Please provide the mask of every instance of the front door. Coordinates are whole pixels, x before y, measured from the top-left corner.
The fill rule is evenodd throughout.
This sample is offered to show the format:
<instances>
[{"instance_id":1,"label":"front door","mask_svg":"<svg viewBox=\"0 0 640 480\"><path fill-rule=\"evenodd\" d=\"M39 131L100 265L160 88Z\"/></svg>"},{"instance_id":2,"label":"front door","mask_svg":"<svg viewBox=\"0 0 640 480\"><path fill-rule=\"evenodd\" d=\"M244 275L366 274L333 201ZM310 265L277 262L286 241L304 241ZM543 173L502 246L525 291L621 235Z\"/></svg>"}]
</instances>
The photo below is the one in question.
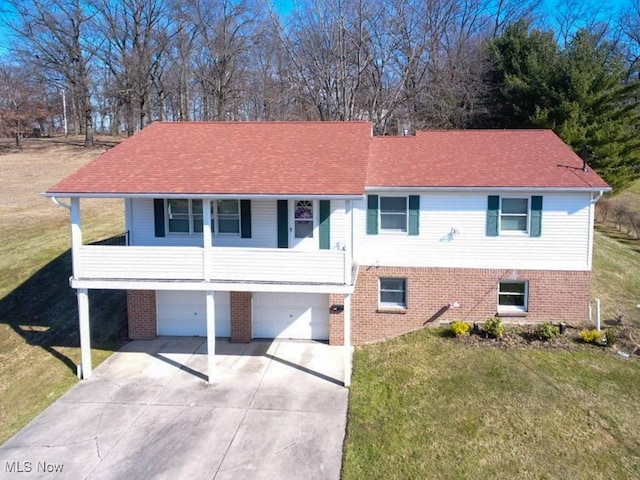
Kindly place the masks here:
<instances>
[{"instance_id":1,"label":"front door","mask_svg":"<svg viewBox=\"0 0 640 480\"><path fill-rule=\"evenodd\" d=\"M290 242L291 248L297 249L308 250L318 249L318 242L316 201L310 200L295 200L290 202L291 207L290 216Z\"/></svg>"}]
</instances>

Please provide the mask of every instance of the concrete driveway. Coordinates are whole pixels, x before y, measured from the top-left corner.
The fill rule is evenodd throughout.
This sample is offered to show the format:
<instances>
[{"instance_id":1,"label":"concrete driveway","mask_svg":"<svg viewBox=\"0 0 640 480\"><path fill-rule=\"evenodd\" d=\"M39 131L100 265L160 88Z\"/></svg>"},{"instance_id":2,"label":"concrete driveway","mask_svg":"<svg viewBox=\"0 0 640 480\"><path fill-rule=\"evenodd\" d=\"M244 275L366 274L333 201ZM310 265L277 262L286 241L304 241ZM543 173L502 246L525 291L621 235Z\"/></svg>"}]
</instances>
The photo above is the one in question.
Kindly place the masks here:
<instances>
[{"instance_id":1,"label":"concrete driveway","mask_svg":"<svg viewBox=\"0 0 640 480\"><path fill-rule=\"evenodd\" d=\"M216 345L217 373L215 384L206 383L206 339L165 337L154 340L131 342L96 369L92 378L79 383L0 448L0 478L141 479L339 479L345 430L348 390L342 387L343 349L315 342L271 341L234 344L219 339Z\"/></svg>"}]
</instances>

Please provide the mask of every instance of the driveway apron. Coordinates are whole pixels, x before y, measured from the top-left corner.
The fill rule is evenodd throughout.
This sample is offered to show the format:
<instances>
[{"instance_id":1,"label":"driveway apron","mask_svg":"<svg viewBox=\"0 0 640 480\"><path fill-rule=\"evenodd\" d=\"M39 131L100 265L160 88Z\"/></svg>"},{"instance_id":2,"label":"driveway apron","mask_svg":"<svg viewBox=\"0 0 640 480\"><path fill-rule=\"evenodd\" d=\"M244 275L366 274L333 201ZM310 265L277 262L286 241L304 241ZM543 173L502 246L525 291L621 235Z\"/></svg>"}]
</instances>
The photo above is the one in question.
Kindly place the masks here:
<instances>
[{"instance_id":1,"label":"driveway apron","mask_svg":"<svg viewBox=\"0 0 640 480\"><path fill-rule=\"evenodd\" d=\"M343 349L316 342L288 341L259 341L246 344L234 344L222 339L216 342L216 370L213 385L207 382L206 340L199 338L161 337L155 340L131 342L96 369L92 378L78 384L0 447L0 478L139 479L339 479L349 391L342 386Z\"/></svg>"}]
</instances>

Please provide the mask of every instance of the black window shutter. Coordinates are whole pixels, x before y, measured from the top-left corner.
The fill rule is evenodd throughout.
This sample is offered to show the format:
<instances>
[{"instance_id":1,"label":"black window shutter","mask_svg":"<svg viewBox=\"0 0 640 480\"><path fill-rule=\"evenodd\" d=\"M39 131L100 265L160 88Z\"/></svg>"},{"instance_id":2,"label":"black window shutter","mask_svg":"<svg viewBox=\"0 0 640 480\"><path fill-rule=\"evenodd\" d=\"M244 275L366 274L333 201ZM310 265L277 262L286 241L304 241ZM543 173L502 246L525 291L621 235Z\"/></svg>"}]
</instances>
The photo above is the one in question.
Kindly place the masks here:
<instances>
[{"instance_id":1,"label":"black window shutter","mask_svg":"<svg viewBox=\"0 0 640 480\"><path fill-rule=\"evenodd\" d=\"M165 237L165 203L163 199L154 199L154 217L155 237Z\"/></svg>"},{"instance_id":2,"label":"black window shutter","mask_svg":"<svg viewBox=\"0 0 640 480\"><path fill-rule=\"evenodd\" d=\"M543 202L543 196L532 196L531 201L531 209L530 232L530 237L541 237L541 226Z\"/></svg>"},{"instance_id":3,"label":"black window shutter","mask_svg":"<svg viewBox=\"0 0 640 480\"><path fill-rule=\"evenodd\" d=\"M251 238L252 234L251 211L251 200L240 200L240 226L241 238Z\"/></svg>"},{"instance_id":4,"label":"black window shutter","mask_svg":"<svg viewBox=\"0 0 640 480\"><path fill-rule=\"evenodd\" d=\"M368 195L367 198L367 234L373 235L378 234L378 195Z\"/></svg>"},{"instance_id":5,"label":"black window shutter","mask_svg":"<svg viewBox=\"0 0 640 480\"><path fill-rule=\"evenodd\" d=\"M277 200L277 248L288 248L288 200Z\"/></svg>"},{"instance_id":6,"label":"black window shutter","mask_svg":"<svg viewBox=\"0 0 640 480\"><path fill-rule=\"evenodd\" d=\"M420 197L416 195L417 196L409 196L409 214L408 235L419 235L419 219L420 201Z\"/></svg>"},{"instance_id":7,"label":"black window shutter","mask_svg":"<svg viewBox=\"0 0 640 480\"><path fill-rule=\"evenodd\" d=\"M330 249L330 200L320 200L319 205L319 249Z\"/></svg>"},{"instance_id":8,"label":"black window shutter","mask_svg":"<svg viewBox=\"0 0 640 480\"><path fill-rule=\"evenodd\" d=\"M488 198L488 202L486 224L486 236L498 236L498 230L500 201L500 197L491 195Z\"/></svg>"}]
</instances>

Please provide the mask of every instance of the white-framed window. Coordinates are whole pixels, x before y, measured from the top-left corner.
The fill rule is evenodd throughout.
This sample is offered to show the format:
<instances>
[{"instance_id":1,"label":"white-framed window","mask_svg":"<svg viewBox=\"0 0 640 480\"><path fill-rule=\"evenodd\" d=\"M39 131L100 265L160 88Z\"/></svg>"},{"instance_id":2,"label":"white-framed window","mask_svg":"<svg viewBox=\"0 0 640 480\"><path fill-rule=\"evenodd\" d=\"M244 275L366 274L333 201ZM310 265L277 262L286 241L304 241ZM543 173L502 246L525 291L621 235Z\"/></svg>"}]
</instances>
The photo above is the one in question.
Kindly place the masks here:
<instances>
[{"instance_id":1,"label":"white-framed window","mask_svg":"<svg viewBox=\"0 0 640 480\"><path fill-rule=\"evenodd\" d=\"M500 232L503 233L519 232L523 233L527 233L529 228L529 198L515 198L501 197L500 220Z\"/></svg>"},{"instance_id":2,"label":"white-framed window","mask_svg":"<svg viewBox=\"0 0 640 480\"><path fill-rule=\"evenodd\" d=\"M239 200L231 200L226 199L222 200L218 200L212 204L212 223L214 231L223 235L240 235L240 209Z\"/></svg>"},{"instance_id":3,"label":"white-framed window","mask_svg":"<svg viewBox=\"0 0 640 480\"><path fill-rule=\"evenodd\" d=\"M498 302L498 312L505 312L514 311L517 312L526 312L528 308L528 281L501 280L499 283Z\"/></svg>"},{"instance_id":4,"label":"white-framed window","mask_svg":"<svg viewBox=\"0 0 640 480\"><path fill-rule=\"evenodd\" d=\"M379 200L380 231L395 232L407 232L408 204L408 197L404 196L399 197L381 196Z\"/></svg>"},{"instance_id":5,"label":"white-framed window","mask_svg":"<svg viewBox=\"0 0 640 480\"><path fill-rule=\"evenodd\" d=\"M185 234L202 233L203 227L202 200L178 199L167 199L167 216L168 232Z\"/></svg>"},{"instance_id":6,"label":"white-framed window","mask_svg":"<svg viewBox=\"0 0 640 480\"><path fill-rule=\"evenodd\" d=\"M382 308L407 308L407 282L406 278L379 278L379 306Z\"/></svg>"},{"instance_id":7,"label":"white-framed window","mask_svg":"<svg viewBox=\"0 0 640 480\"><path fill-rule=\"evenodd\" d=\"M203 232L203 204L202 200L196 199L167 199L167 224L169 233L190 234L199 234ZM216 234L225 235L240 235L240 207L239 200L230 200L224 199L211 202L211 218L212 232Z\"/></svg>"}]
</instances>

